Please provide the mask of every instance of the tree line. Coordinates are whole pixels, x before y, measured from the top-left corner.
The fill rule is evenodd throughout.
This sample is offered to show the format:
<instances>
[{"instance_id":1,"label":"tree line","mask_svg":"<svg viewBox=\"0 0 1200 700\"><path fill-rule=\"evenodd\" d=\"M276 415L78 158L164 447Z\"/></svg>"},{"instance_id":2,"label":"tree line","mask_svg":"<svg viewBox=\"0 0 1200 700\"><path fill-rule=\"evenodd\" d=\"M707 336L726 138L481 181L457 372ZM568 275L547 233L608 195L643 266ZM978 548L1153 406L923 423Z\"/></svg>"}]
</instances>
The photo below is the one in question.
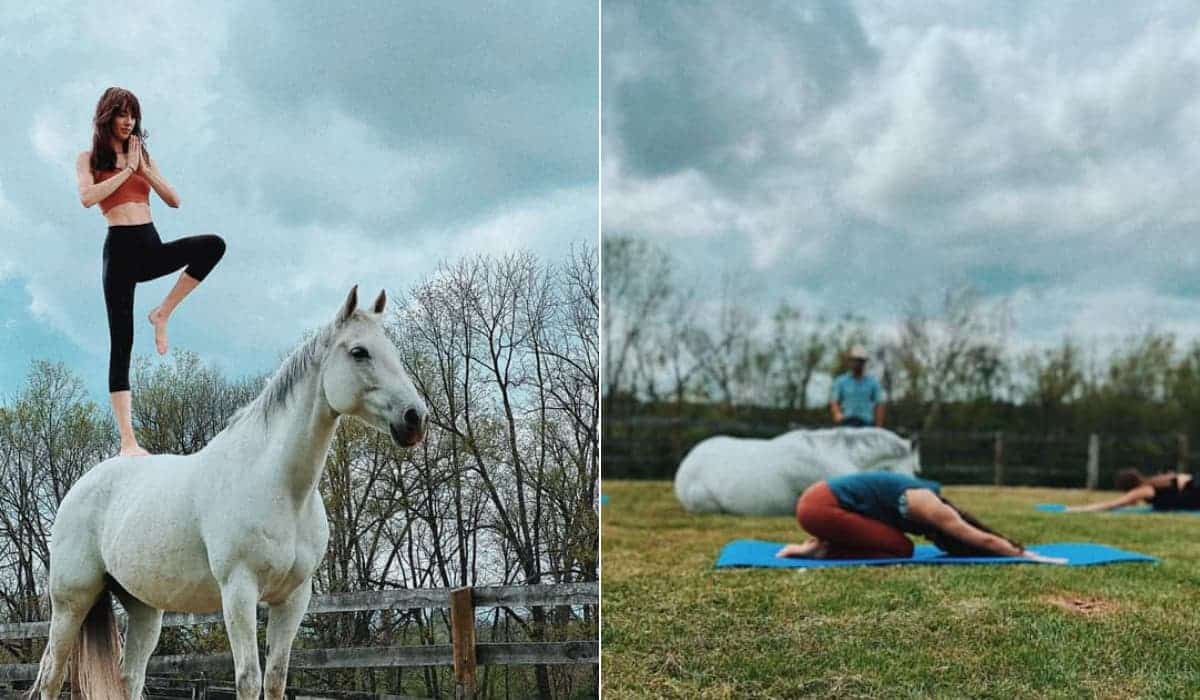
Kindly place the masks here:
<instances>
[{"instance_id":1,"label":"tree line","mask_svg":"<svg viewBox=\"0 0 1200 700\"><path fill-rule=\"evenodd\" d=\"M1067 336L1048 346L1018 346L1009 300L984 296L968 285L948 287L934 303L915 297L898 301L893 323L873 325L850 309L806 308L784 299L768 309L748 305L729 281L701 291L681 280L676 259L660 245L632 236L606 236L603 241L604 349L603 393L606 449L621 450L629 434L610 430L625 418L640 415L741 418L776 424L829 425L828 390L834 376L847 368L845 354L855 342L867 346L872 356L867 370L877 374L889 396L887 426L908 432L1001 430L1049 436L1080 433L1133 434L1179 432L1200 437L1200 340L1186 340L1148 326L1119 339Z\"/></svg>"},{"instance_id":2,"label":"tree line","mask_svg":"<svg viewBox=\"0 0 1200 700\"><path fill-rule=\"evenodd\" d=\"M411 377L429 405L432 428L425 442L413 449L397 448L387 437L352 419L341 421L320 486L330 521L332 541L314 580L315 593L373 589L598 581L599 374L598 263L595 249L576 249L563 261L546 264L530 253L471 257L441 264L427 280L400 294L385 323ZM83 472L117 452L117 433L108 411L88 398L83 380L64 364L36 361L21 389L0 405L0 611L9 622L49 619L45 590L49 532L58 503ZM142 445L154 453L191 453L207 444L236 409L257 395L269 375L230 378L192 353L175 351L168 362L153 363L141 357L133 365L134 423ZM449 624L444 610L415 610L328 615L307 619L297 641L316 648L445 642ZM567 608L526 611L497 608L481 629L480 640L546 641L597 636L596 610ZM484 668L480 692L549 698L596 691L596 675L591 667ZM335 687L441 696L454 688L449 668L403 671L322 672L320 681ZM165 628L158 653L197 653L221 649L225 636L221 629ZM36 650L23 643L7 643L7 651L17 660L36 660Z\"/></svg>"}]
</instances>

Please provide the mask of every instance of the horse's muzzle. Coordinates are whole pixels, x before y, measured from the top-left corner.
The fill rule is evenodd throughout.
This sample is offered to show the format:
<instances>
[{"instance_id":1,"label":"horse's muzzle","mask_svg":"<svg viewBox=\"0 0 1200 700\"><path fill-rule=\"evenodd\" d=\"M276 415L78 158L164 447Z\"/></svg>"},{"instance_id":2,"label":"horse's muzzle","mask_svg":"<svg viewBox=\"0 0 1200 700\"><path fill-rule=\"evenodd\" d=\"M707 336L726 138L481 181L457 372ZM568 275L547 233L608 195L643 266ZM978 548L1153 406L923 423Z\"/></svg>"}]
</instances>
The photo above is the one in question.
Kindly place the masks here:
<instances>
[{"instance_id":1,"label":"horse's muzzle","mask_svg":"<svg viewBox=\"0 0 1200 700\"><path fill-rule=\"evenodd\" d=\"M408 409L404 415L403 423L393 422L389 424L390 433L394 441L398 444L405 447L411 447L421 442L425 436L427 425L427 415L423 412L416 409Z\"/></svg>"}]
</instances>

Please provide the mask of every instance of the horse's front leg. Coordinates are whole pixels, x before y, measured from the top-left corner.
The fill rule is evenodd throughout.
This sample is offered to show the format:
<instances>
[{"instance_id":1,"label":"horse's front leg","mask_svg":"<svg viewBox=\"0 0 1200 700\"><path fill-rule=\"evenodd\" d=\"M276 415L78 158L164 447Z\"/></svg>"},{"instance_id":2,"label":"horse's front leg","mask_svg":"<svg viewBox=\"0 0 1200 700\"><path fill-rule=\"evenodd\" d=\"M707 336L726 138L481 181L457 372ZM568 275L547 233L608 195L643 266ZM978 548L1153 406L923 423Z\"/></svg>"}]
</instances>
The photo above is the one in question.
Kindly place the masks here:
<instances>
[{"instance_id":1,"label":"horse's front leg","mask_svg":"<svg viewBox=\"0 0 1200 700\"><path fill-rule=\"evenodd\" d=\"M265 700L284 700L291 647L303 617L307 611L311 595L312 586L311 579L306 579L284 602L270 607L267 630L268 651L266 660L265 679Z\"/></svg>"},{"instance_id":2,"label":"horse's front leg","mask_svg":"<svg viewBox=\"0 0 1200 700\"><path fill-rule=\"evenodd\" d=\"M259 700L262 684L257 645L257 625L256 612L259 595L256 581L246 568L238 568L222 584L221 590L223 614L235 666L235 678L238 700Z\"/></svg>"}]
</instances>

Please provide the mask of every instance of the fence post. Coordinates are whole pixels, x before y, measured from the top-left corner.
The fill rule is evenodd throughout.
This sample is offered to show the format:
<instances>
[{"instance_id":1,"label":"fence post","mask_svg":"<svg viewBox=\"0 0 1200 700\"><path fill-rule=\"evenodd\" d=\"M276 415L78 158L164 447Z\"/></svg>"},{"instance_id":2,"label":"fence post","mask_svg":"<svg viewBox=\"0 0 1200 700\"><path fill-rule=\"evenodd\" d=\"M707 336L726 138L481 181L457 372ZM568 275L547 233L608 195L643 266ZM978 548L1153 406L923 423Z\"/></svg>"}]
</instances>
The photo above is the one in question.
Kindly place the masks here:
<instances>
[{"instance_id":1,"label":"fence post","mask_svg":"<svg viewBox=\"0 0 1200 700\"><path fill-rule=\"evenodd\" d=\"M1177 444L1177 462L1176 471L1179 473L1188 473L1189 469L1188 463L1190 454L1190 448L1188 435L1184 432L1180 432L1176 434Z\"/></svg>"},{"instance_id":2,"label":"fence post","mask_svg":"<svg viewBox=\"0 0 1200 700\"><path fill-rule=\"evenodd\" d=\"M994 486L1002 486L1004 479L1004 467L1003 454L1004 448L1003 433L997 430L994 434L993 467L994 465Z\"/></svg>"},{"instance_id":3,"label":"fence post","mask_svg":"<svg viewBox=\"0 0 1200 700\"><path fill-rule=\"evenodd\" d=\"M451 636L454 672L456 683L455 700L474 699L476 692L475 618L472 587L462 587L451 590L450 597Z\"/></svg>"},{"instance_id":4,"label":"fence post","mask_svg":"<svg viewBox=\"0 0 1200 700\"><path fill-rule=\"evenodd\" d=\"M1098 487L1099 467L1099 452L1100 448L1098 435L1094 433L1089 435L1087 464L1086 487L1089 490L1094 490Z\"/></svg>"}]
</instances>

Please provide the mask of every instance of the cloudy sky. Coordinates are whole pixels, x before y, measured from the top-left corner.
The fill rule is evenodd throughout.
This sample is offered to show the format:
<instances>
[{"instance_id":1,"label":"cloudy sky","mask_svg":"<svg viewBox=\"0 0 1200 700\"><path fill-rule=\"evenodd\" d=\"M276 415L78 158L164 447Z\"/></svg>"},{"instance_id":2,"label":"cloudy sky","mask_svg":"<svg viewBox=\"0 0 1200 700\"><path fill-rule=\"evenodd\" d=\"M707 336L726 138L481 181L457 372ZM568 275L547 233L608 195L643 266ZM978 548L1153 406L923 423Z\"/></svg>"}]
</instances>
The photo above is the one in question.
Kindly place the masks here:
<instances>
[{"instance_id":1,"label":"cloudy sky","mask_svg":"<svg viewBox=\"0 0 1200 700\"><path fill-rule=\"evenodd\" d=\"M32 359L63 360L85 378L90 394L105 396L108 340L101 286L101 250L107 226L97 208L80 207L74 175L75 155L90 147L91 119L99 94L113 84L139 95L150 151L181 197L182 207L173 211L152 196L154 222L164 240L204 232L219 232L229 245L223 262L172 319L171 344L193 350L232 376L270 370L304 332L331 317L350 286L358 282L371 298L381 287L399 293L429 275L439 261L477 252L498 253L521 247L553 260L564 257L572 244L594 244L597 230L597 10L595 2L522 1L481 3L161 2L140 4L131 12L113 5L59 1L2 5L0 47L9 134L0 150L0 395L18 390ZM170 288L175 276L138 286L135 318L142 319ZM135 355L154 356L150 325L135 325Z\"/></svg>"},{"instance_id":2,"label":"cloudy sky","mask_svg":"<svg viewBox=\"0 0 1200 700\"><path fill-rule=\"evenodd\" d=\"M1054 343L1063 337L1116 338L1151 327L1194 338L1200 335L1200 11L1195 2L1029 2L973 3L910 0L710 3L605 1L603 15L603 224L605 232L650 236L673 252L685 276L703 289L724 274L734 275L752 303L787 300L811 309L858 312L881 325L893 324L905 301L967 281L990 298L1010 302L1018 343Z\"/></svg>"}]
</instances>

